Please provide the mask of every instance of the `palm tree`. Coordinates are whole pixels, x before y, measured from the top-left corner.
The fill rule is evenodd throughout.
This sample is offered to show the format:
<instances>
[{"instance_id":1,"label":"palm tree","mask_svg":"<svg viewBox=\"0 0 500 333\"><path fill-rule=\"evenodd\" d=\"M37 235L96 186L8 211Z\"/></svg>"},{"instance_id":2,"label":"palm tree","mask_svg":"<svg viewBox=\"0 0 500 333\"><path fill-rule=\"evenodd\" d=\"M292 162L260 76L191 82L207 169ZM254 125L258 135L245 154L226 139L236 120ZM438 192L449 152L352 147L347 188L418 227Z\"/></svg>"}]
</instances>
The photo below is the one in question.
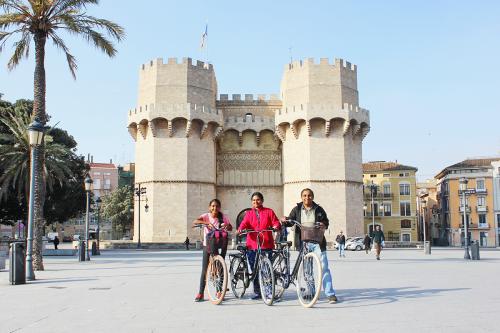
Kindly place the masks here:
<instances>
[{"instance_id":1,"label":"palm tree","mask_svg":"<svg viewBox=\"0 0 500 333\"><path fill-rule=\"evenodd\" d=\"M4 170L0 177L0 202L6 199L9 190L16 190L18 199L28 198L29 188L29 179L30 151L28 135L26 129L29 125L30 121L29 111L25 108L30 106L30 102L26 100L27 104L8 110L4 113L0 113L0 123L6 127L7 131L0 134L0 169ZM54 185L57 184L62 185L71 181L74 177L73 172L71 167L74 162L74 152L69 148L61 144L52 142L50 134L44 137L45 145L45 160L44 177L49 192L52 192Z\"/></svg>"},{"instance_id":2,"label":"palm tree","mask_svg":"<svg viewBox=\"0 0 500 333\"><path fill-rule=\"evenodd\" d=\"M0 7L5 13L0 15L0 53L10 37L21 35L19 39L13 43L14 51L8 63L8 68L11 70L17 66L22 58L29 56L32 39L35 47L34 94L34 103L32 119L44 125L47 121L47 117L45 105L46 90L45 69L45 47L48 39L52 40L53 44L65 53L70 72L74 78L77 67L76 60L58 32L66 32L73 35L82 37L110 57L116 56L116 50L111 40L107 38L98 30L102 30L114 40L121 41L124 37L124 31L122 27L110 21L87 15L86 11L87 5L98 5L99 0L0 0ZM37 167L34 178L34 203L35 239L33 251L33 265L35 270L43 270L42 253L42 238L44 221L43 216L44 184L45 184L43 171L45 167L44 152L44 144L32 147ZM9 28L11 31L2 31Z\"/></svg>"}]
</instances>

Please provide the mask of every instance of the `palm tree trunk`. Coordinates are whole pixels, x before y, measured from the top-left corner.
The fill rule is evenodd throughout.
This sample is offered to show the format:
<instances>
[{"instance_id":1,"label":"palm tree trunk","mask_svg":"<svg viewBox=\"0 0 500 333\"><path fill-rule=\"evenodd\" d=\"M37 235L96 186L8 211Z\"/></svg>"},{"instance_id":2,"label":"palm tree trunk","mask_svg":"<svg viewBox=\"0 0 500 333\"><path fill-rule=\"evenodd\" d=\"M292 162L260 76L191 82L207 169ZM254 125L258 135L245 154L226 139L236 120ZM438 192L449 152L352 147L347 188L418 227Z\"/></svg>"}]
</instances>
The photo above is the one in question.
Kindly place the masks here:
<instances>
[{"instance_id":1,"label":"palm tree trunk","mask_svg":"<svg viewBox=\"0 0 500 333\"><path fill-rule=\"evenodd\" d=\"M35 173L34 206L34 233L33 256L33 266L34 270L44 270L43 259L42 255L43 249L44 221L43 211L45 186L44 171L45 167L44 150L44 145L42 141L42 144L31 149L35 149L35 157L37 160ZM46 100L46 78L44 65L45 53L46 36L44 32L34 32L35 52L35 59L36 63L34 75L34 101L32 119L37 121L44 125L47 120L45 98Z\"/></svg>"}]
</instances>

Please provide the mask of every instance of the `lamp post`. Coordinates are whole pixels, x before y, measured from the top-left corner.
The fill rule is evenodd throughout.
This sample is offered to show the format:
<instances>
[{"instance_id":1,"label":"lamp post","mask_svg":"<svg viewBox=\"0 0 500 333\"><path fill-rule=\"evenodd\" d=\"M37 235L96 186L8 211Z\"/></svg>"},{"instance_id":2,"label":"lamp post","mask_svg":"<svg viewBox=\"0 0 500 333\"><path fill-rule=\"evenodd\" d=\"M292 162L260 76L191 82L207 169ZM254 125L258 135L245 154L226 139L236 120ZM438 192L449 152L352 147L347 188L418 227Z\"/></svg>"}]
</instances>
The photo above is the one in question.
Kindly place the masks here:
<instances>
[{"instance_id":1,"label":"lamp post","mask_svg":"<svg viewBox=\"0 0 500 333\"><path fill-rule=\"evenodd\" d=\"M97 243L96 250L97 248L96 255L100 255L100 205L102 202L101 198L99 197L98 197L95 202L97 211L97 233L96 231L97 237Z\"/></svg>"},{"instance_id":2,"label":"lamp post","mask_svg":"<svg viewBox=\"0 0 500 333\"><path fill-rule=\"evenodd\" d=\"M85 243L86 259L88 261L90 261L89 246L89 218L90 198L90 194L92 187L93 180L87 175L85 179L86 202L86 214L85 233L85 237L86 245Z\"/></svg>"},{"instance_id":3,"label":"lamp post","mask_svg":"<svg viewBox=\"0 0 500 333\"><path fill-rule=\"evenodd\" d=\"M26 262L26 280L35 280L35 276L33 268L33 239L34 217L35 196L39 193L40 189L35 186L36 182L35 177L38 178L36 173L37 165L37 160L38 150L43 140L44 133L46 128L39 122L36 120L29 125L28 130L29 142L31 150L30 159L30 169L31 167L30 180L29 204L27 241Z\"/></svg>"},{"instance_id":4,"label":"lamp post","mask_svg":"<svg viewBox=\"0 0 500 333\"><path fill-rule=\"evenodd\" d=\"M138 183L136 188L135 189L135 195L137 195L138 199L138 240L137 247L139 250L142 246L141 241L141 223L140 219L141 207L141 196L142 194L146 194L146 189L145 187L141 187L141 183ZM149 208L149 207L146 201L145 212L147 212Z\"/></svg>"},{"instance_id":5,"label":"lamp post","mask_svg":"<svg viewBox=\"0 0 500 333\"><path fill-rule=\"evenodd\" d=\"M374 200L374 196L376 196L377 192L377 188L378 186L373 183L373 181L370 182L372 183L365 186L370 190L371 198L371 206L372 224L372 235L375 230L375 217Z\"/></svg>"},{"instance_id":6,"label":"lamp post","mask_svg":"<svg viewBox=\"0 0 500 333\"><path fill-rule=\"evenodd\" d=\"M464 259L471 259L469 252L468 243L468 225L466 215L466 210L467 206L466 201L466 195L468 180L467 178L461 178L459 179L460 189L461 193L462 191L463 209L463 214L464 236L464 247L465 251L464 255Z\"/></svg>"}]
</instances>

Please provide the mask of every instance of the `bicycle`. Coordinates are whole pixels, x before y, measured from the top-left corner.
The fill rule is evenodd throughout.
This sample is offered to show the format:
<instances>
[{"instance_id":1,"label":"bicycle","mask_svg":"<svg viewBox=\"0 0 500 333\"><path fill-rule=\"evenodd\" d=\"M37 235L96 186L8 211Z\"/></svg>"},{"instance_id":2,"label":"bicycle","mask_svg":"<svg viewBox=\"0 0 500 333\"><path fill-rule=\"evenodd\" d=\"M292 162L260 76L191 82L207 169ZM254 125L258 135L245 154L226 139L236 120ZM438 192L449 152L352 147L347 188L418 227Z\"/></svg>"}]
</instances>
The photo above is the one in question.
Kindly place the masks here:
<instances>
[{"instance_id":1,"label":"bicycle","mask_svg":"<svg viewBox=\"0 0 500 333\"><path fill-rule=\"evenodd\" d=\"M235 254L230 254L230 274L231 288L235 297L238 298L242 298L250 284L250 282L254 280L258 272L261 296L265 304L270 306L274 303L275 281L272 264L269 258L262 253L261 248L260 236L265 232L272 232L272 229L267 229L260 231L248 230L240 234L258 233L257 240L257 253L253 267L251 267L246 253L249 251L245 245L238 245L236 249L240 252Z\"/></svg>"},{"instance_id":2,"label":"bicycle","mask_svg":"<svg viewBox=\"0 0 500 333\"><path fill-rule=\"evenodd\" d=\"M208 294L210 300L213 304L218 305L222 302L225 296L227 290L228 276L228 272L226 263L223 257L217 253L211 253L209 257L209 261L206 273L206 287ZM201 223L194 227L203 228L204 225L205 224ZM216 228L213 226L213 230L219 231L223 231L223 229Z\"/></svg>"},{"instance_id":3,"label":"bicycle","mask_svg":"<svg viewBox=\"0 0 500 333\"><path fill-rule=\"evenodd\" d=\"M309 251L309 243L317 244L322 241L324 234L324 228L320 227L320 223L315 223L315 227L306 227L294 220L285 220L290 223L301 229L302 244L292 272L290 274L290 254L289 249L292 243L291 241L277 243L277 248L273 252L272 260L274 274L276 281L276 298L281 298L285 290L292 284L296 285L298 298L301 305L307 308L312 307L317 301L320 295L322 283L322 270L321 261L319 257L316 253Z\"/></svg>"}]
</instances>

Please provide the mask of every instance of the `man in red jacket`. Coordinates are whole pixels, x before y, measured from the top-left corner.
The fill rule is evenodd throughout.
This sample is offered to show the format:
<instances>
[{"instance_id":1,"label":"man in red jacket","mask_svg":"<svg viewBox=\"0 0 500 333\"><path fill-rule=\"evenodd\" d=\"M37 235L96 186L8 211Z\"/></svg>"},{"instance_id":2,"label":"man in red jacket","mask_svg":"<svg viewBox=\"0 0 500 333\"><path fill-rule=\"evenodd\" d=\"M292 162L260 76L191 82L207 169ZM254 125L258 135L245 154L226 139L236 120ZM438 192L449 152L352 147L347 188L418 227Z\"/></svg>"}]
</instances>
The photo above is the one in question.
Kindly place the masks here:
<instances>
[{"instance_id":1,"label":"man in red jacket","mask_svg":"<svg viewBox=\"0 0 500 333\"><path fill-rule=\"evenodd\" d=\"M275 230L280 230L281 225L276 215L272 209L264 207L263 206L264 199L262 193L256 192L251 195L252 205L252 209L247 211L238 229L239 232L247 229L257 231L265 230L271 228ZM255 262L258 245L257 241L259 241L261 250L265 253L267 253L270 258L274 247L274 241L272 232L266 231L260 234L256 233L251 233L247 234L246 243L248 250L248 259L252 269ZM260 286L257 275L254 280L254 291L255 295L252 299L261 299Z\"/></svg>"}]
</instances>

